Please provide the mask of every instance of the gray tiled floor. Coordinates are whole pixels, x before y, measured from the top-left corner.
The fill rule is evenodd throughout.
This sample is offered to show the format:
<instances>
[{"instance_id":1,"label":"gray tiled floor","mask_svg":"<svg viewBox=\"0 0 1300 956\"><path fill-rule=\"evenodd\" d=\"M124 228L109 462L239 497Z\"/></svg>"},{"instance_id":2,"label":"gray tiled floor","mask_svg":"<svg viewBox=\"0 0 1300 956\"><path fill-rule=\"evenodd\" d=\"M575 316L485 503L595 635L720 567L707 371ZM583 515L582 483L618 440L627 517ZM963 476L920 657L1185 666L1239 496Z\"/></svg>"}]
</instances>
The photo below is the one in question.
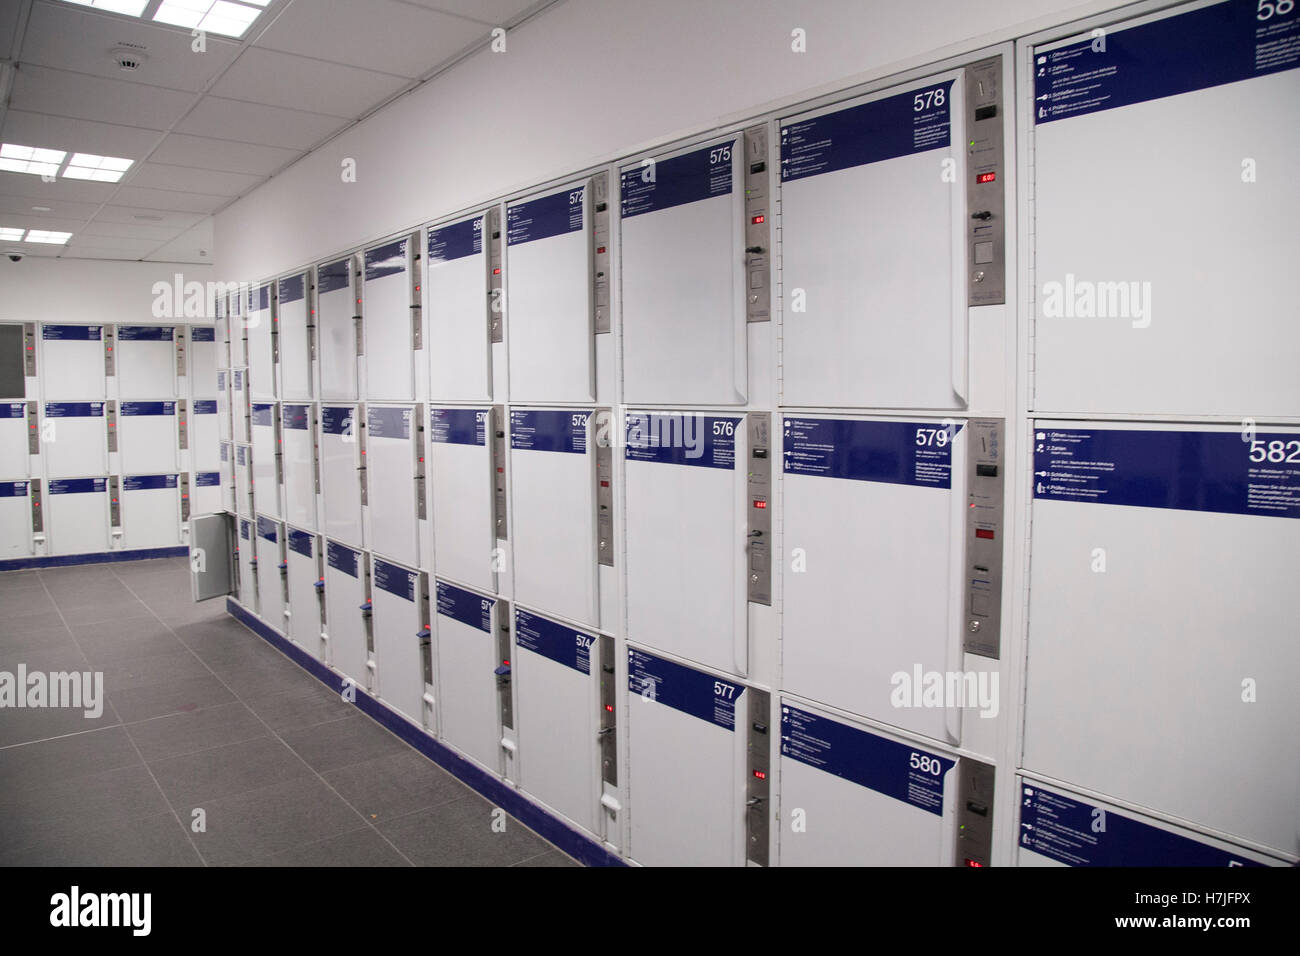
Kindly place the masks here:
<instances>
[{"instance_id":1,"label":"gray tiled floor","mask_svg":"<svg viewBox=\"0 0 1300 956\"><path fill-rule=\"evenodd\" d=\"M0 709L0 865L170 865L373 866L441 865L564 866L575 862L511 817L503 833L492 828L492 805L310 677L281 654L225 614L223 601L193 605L184 558L0 573L0 671L101 671L106 699L101 717L89 720L80 709ZM206 827L195 833L195 810L202 810Z\"/></svg>"}]
</instances>

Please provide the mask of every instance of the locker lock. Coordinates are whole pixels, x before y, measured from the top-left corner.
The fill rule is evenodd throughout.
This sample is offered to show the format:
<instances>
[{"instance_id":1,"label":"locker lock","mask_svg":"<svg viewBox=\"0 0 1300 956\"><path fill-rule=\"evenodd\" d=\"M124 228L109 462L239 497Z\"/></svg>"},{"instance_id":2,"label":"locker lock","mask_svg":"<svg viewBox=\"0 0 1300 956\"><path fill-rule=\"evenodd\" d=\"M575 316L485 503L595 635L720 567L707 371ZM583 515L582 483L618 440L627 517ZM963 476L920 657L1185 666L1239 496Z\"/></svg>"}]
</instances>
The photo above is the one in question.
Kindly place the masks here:
<instances>
[{"instance_id":1,"label":"locker lock","mask_svg":"<svg viewBox=\"0 0 1300 956\"><path fill-rule=\"evenodd\" d=\"M359 609L366 613L371 612L372 608L372 601L368 601L359 606Z\"/></svg>"},{"instance_id":2,"label":"locker lock","mask_svg":"<svg viewBox=\"0 0 1300 956\"><path fill-rule=\"evenodd\" d=\"M494 669L494 673L499 677L508 677L511 673L511 665L507 662Z\"/></svg>"},{"instance_id":3,"label":"locker lock","mask_svg":"<svg viewBox=\"0 0 1300 956\"><path fill-rule=\"evenodd\" d=\"M426 627L417 632L416 636L421 639L426 639L431 636L431 632L430 628Z\"/></svg>"},{"instance_id":4,"label":"locker lock","mask_svg":"<svg viewBox=\"0 0 1300 956\"><path fill-rule=\"evenodd\" d=\"M986 210L982 210L974 213L970 216L973 220L986 221L993 218L993 212Z\"/></svg>"},{"instance_id":5,"label":"locker lock","mask_svg":"<svg viewBox=\"0 0 1300 956\"><path fill-rule=\"evenodd\" d=\"M317 590L322 591L325 589L325 580L322 578L315 582L314 586Z\"/></svg>"}]
</instances>

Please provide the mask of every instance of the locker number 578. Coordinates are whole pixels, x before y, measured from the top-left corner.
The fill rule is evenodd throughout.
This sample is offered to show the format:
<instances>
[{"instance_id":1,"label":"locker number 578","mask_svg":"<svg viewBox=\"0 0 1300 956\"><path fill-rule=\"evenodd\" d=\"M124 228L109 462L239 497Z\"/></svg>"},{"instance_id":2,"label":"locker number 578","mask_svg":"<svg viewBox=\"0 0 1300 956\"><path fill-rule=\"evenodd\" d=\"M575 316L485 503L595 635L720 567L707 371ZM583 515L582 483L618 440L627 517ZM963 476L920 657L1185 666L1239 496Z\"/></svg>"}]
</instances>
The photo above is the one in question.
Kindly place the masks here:
<instances>
[{"instance_id":1,"label":"locker number 578","mask_svg":"<svg viewBox=\"0 0 1300 956\"><path fill-rule=\"evenodd\" d=\"M936 88L931 90L918 93L914 95L914 112L918 112L933 107L939 107L944 105L945 99L945 92L943 88Z\"/></svg>"}]
</instances>

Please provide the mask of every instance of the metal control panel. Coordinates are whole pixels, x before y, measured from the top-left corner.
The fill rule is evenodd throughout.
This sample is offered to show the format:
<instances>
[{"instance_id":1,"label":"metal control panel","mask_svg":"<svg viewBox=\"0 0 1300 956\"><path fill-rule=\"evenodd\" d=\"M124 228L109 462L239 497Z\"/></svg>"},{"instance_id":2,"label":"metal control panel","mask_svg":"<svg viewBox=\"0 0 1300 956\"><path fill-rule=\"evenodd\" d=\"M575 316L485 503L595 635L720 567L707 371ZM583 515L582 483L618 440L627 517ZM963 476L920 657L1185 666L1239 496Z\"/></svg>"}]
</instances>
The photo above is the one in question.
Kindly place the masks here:
<instances>
[{"instance_id":1,"label":"metal control panel","mask_svg":"<svg viewBox=\"0 0 1300 956\"><path fill-rule=\"evenodd\" d=\"M772 471L770 438L771 432L771 414L767 412L749 412L746 417L748 433L749 457L747 464L747 507L748 601L771 606L771 540Z\"/></svg>"},{"instance_id":2,"label":"metal control panel","mask_svg":"<svg viewBox=\"0 0 1300 956\"><path fill-rule=\"evenodd\" d=\"M362 566L363 588L364 601L362 607L362 615L364 624L367 658L368 663L365 677L367 689L373 689L373 683L374 671L373 664L375 653L374 628L372 609L372 594L371 561L363 557L360 562Z\"/></svg>"},{"instance_id":3,"label":"metal control panel","mask_svg":"<svg viewBox=\"0 0 1300 956\"><path fill-rule=\"evenodd\" d=\"M1004 111L1002 92L1002 57L996 56L967 67L965 71L967 150L967 223L968 305L974 306L1006 303L1005 241L1005 174L1003 129Z\"/></svg>"},{"instance_id":4,"label":"metal control panel","mask_svg":"<svg viewBox=\"0 0 1300 956\"><path fill-rule=\"evenodd\" d=\"M434 684L434 675L431 616L428 572L420 571L417 577L418 583L418 618L420 626L417 636L419 644L421 667L421 678L424 688L422 696L422 722L426 729L432 729L434 725L434 708L435 702L431 690Z\"/></svg>"},{"instance_id":5,"label":"metal control panel","mask_svg":"<svg viewBox=\"0 0 1300 956\"><path fill-rule=\"evenodd\" d=\"M410 295L411 335L412 349L418 351L423 349L422 310L422 272L419 264L422 258L421 251L420 233L416 232L408 236L407 247L410 251L407 272L411 285Z\"/></svg>"},{"instance_id":6,"label":"metal control panel","mask_svg":"<svg viewBox=\"0 0 1300 956\"><path fill-rule=\"evenodd\" d=\"M492 461L494 488L494 522L497 539L504 540L508 538L507 511L506 445L504 426L504 410L502 405L493 405L491 411L492 447Z\"/></svg>"},{"instance_id":7,"label":"metal control panel","mask_svg":"<svg viewBox=\"0 0 1300 956\"><path fill-rule=\"evenodd\" d=\"M425 425L426 417L425 406L421 403L417 403L414 407L415 444L414 483L414 488L416 499L416 514L418 520L426 520L426 462Z\"/></svg>"},{"instance_id":8,"label":"metal control panel","mask_svg":"<svg viewBox=\"0 0 1300 956\"><path fill-rule=\"evenodd\" d=\"M32 529L35 534L41 534L43 530L42 489L42 479L33 477L30 482L30 497L32 512Z\"/></svg>"},{"instance_id":9,"label":"metal control panel","mask_svg":"<svg viewBox=\"0 0 1300 956\"><path fill-rule=\"evenodd\" d=\"M592 214L593 231L592 236L593 327L596 333L605 333L611 330L610 287L610 217L608 187L608 173L602 172L592 177L592 191L594 203Z\"/></svg>"},{"instance_id":10,"label":"metal control panel","mask_svg":"<svg viewBox=\"0 0 1300 956\"><path fill-rule=\"evenodd\" d=\"M354 413L353 420L354 435L359 444L359 450L358 481L362 508L368 506L367 453L366 430L366 414L364 405L358 405Z\"/></svg>"},{"instance_id":11,"label":"metal control panel","mask_svg":"<svg viewBox=\"0 0 1300 956\"><path fill-rule=\"evenodd\" d=\"M23 323L23 343L24 371L25 377L36 377L37 373L36 366L36 328L35 323Z\"/></svg>"},{"instance_id":12,"label":"metal control panel","mask_svg":"<svg viewBox=\"0 0 1300 956\"><path fill-rule=\"evenodd\" d=\"M353 273L352 290L354 294L354 313L353 317L354 325L357 357L364 356L365 352L363 292L364 285L362 264L363 258L360 254L352 256L351 266Z\"/></svg>"},{"instance_id":13,"label":"metal control panel","mask_svg":"<svg viewBox=\"0 0 1300 956\"><path fill-rule=\"evenodd\" d=\"M496 658L500 664L496 668L498 703L501 724L503 729L513 730L513 699L511 685L511 649L510 622L512 618L509 601L499 598L496 599L497 629L495 636L496 646Z\"/></svg>"},{"instance_id":14,"label":"metal control panel","mask_svg":"<svg viewBox=\"0 0 1300 956\"><path fill-rule=\"evenodd\" d=\"M598 420L594 423L596 470L596 503L597 555L599 564L610 567L615 567L614 550L613 503L614 499L613 480L613 452L609 436L613 434L611 412L607 409L599 409L594 412Z\"/></svg>"},{"instance_id":15,"label":"metal control panel","mask_svg":"<svg viewBox=\"0 0 1300 956\"><path fill-rule=\"evenodd\" d=\"M768 167L768 130L765 124L749 128L744 132L745 154L744 166L745 202L746 315L749 322L770 322L771 312L770 266L771 258L771 203L770 175Z\"/></svg>"},{"instance_id":16,"label":"metal control panel","mask_svg":"<svg viewBox=\"0 0 1300 956\"><path fill-rule=\"evenodd\" d=\"M487 225L489 238L488 251L488 290L490 317L491 343L503 343L502 305L504 296L503 285L503 251L504 241L501 233L500 206L493 206L487 214Z\"/></svg>"},{"instance_id":17,"label":"metal control panel","mask_svg":"<svg viewBox=\"0 0 1300 956\"><path fill-rule=\"evenodd\" d=\"M993 809L995 769L992 765L963 756L958 762L958 802L954 865L966 867L990 866L993 823Z\"/></svg>"},{"instance_id":18,"label":"metal control panel","mask_svg":"<svg viewBox=\"0 0 1300 956\"><path fill-rule=\"evenodd\" d=\"M607 635L598 635L600 698L599 729L601 772L604 783L616 787L618 783L617 737L617 715L615 703L616 673L614 639Z\"/></svg>"},{"instance_id":19,"label":"metal control panel","mask_svg":"<svg viewBox=\"0 0 1300 956\"><path fill-rule=\"evenodd\" d=\"M176 375L179 377L187 377L186 347L188 335L188 331L185 326L181 326L176 329L175 339L176 357Z\"/></svg>"},{"instance_id":20,"label":"metal control panel","mask_svg":"<svg viewBox=\"0 0 1300 956\"><path fill-rule=\"evenodd\" d=\"M179 476L179 481L181 505L181 522L188 522L190 516L190 475L182 472Z\"/></svg>"},{"instance_id":21,"label":"metal control panel","mask_svg":"<svg viewBox=\"0 0 1300 956\"><path fill-rule=\"evenodd\" d=\"M771 738L769 725L770 713L770 693L750 687L745 694L749 698L747 731L746 838L746 859L750 865L768 866L769 858Z\"/></svg>"},{"instance_id":22,"label":"metal control panel","mask_svg":"<svg viewBox=\"0 0 1300 956\"><path fill-rule=\"evenodd\" d=\"M178 448L181 450L188 450L188 426L187 403L185 399L177 399L178 431Z\"/></svg>"},{"instance_id":23,"label":"metal control panel","mask_svg":"<svg viewBox=\"0 0 1300 956\"><path fill-rule=\"evenodd\" d=\"M118 451L117 406L116 400L111 400L106 403L106 410L107 450L111 453Z\"/></svg>"},{"instance_id":24,"label":"metal control panel","mask_svg":"<svg viewBox=\"0 0 1300 956\"><path fill-rule=\"evenodd\" d=\"M317 310L316 283L317 269L314 265L304 273L304 280L306 304L306 333L309 368L315 368L317 357Z\"/></svg>"},{"instance_id":25,"label":"metal control panel","mask_svg":"<svg viewBox=\"0 0 1300 956\"><path fill-rule=\"evenodd\" d=\"M964 647L967 652L995 659L1000 657L1000 636L1003 551L1004 470L1002 466L1004 421L1000 419L973 419L969 421L966 526L966 629Z\"/></svg>"},{"instance_id":26,"label":"metal control panel","mask_svg":"<svg viewBox=\"0 0 1300 956\"><path fill-rule=\"evenodd\" d=\"M103 327L102 338L104 347L105 377L115 377L115 359L116 331L114 326L107 325Z\"/></svg>"},{"instance_id":27,"label":"metal control panel","mask_svg":"<svg viewBox=\"0 0 1300 956\"><path fill-rule=\"evenodd\" d=\"M28 426L27 432L29 445L28 450L29 455L40 455L40 436L38 406L37 401L27 401L26 406L26 419Z\"/></svg>"},{"instance_id":28,"label":"metal control panel","mask_svg":"<svg viewBox=\"0 0 1300 956\"><path fill-rule=\"evenodd\" d=\"M117 476L110 476L108 480L110 499L110 526L113 528L121 528L120 502L120 478Z\"/></svg>"}]
</instances>

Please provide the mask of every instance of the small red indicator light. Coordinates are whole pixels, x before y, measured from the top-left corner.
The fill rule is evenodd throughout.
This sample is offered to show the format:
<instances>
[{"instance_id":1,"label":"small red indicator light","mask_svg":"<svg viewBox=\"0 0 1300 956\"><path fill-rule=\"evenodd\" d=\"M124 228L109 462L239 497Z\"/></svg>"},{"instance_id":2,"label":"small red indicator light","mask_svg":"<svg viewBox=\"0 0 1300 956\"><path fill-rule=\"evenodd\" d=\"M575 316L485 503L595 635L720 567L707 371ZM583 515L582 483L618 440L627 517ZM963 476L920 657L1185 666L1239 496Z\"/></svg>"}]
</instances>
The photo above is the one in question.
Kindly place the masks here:
<instances>
[{"instance_id":1,"label":"small red indicator light","mask_svg":"<svg viewBox=\"0 0 1300 956\"><path fill-rule=\"evenodd\" d=\"M492 274L497 275L501 273L501 268L499 267L495 267Z\"/></svg>"},{"instance_id":2,"label":"small red indicator light","mask_svg":"<svg viewBox=\"0 0 1300 956\"><path fill-rule=\"evenodd\" d=\"M976 529L976 538L994 539L996 533L991 529Z\"/></svg>"},{"instance_id":3,"label":"small red indicator light","mask_svg":"<svg viewBox=\"0 0 1300 956\"><path fill-rule=\"evenodd\" d=\"M757 215L751 218L751 224L761 224L765 222L765 215Z\"/></svg>"},{"instance_id":4,"label":"small red indicator light","mask_svg":"<svg viewBox=\"0 0 1300 956\"><path fill-rule=\"evenodd\" d=\"M755 499L753 503L754 508L762 510L767 508L767 503L765 500Z\"/></svg>"},{"instance_id":5,"label":"small red indicator light","mask_svg":"<svg viewBox=\"0 0 1300 956\"><path fill-rule=\"evenodd\" d=\"M596 249L597 254L603 254L607 251L605 246L601 246Z\"/></svg>"},{"instance_id":6,"label":"small red indicator light","mask_svg":"<svg viewBox=\"0 0 1300 956\"><path fill-rule=\"evenodd\" d=\"M605 707L606 712L613 712L614 708L613 705L606 704Z\"/></svg>"},{"instance_id":7,"label":"small red indicator light","mask_svg":"<svg viewBox=\"0 0 1300 956\"><path fill-rule=\"evenodd\" d=\"M982 184L992 182L996 180L996 172L989 172L978 174L976 180L977 184Z\"/></svg>"},{"instance_id":8,"label":"small red indicator light","mask_svg":"<svg viewBox=\"0 0 1300 956\"><path fill-rule=\"evenodd\" d=\"M767 775L765 771L759 770L753 770L753 776L758 779L767 779Z\"/></svg>"},{"instance_id":9,"label":"small red indicator light","mask_svg":"<svg viewBox=\"0 0 1300 956\"><path fill-rule=\"evenodd\" d=\"M508 659L503 661L504 666L508 666L510 665L510 661Z\"/></svg>"},{"instance_id":10,"label":"small red indicator light","mask_svg":"<svg viewBox=\"0 0 1300 956\"><path fill-rule=\"evenodd\" d=\"M600 484L602 488L603 487L609 487L611 483L607 480L601 480Z\"/></svg>"},{"instance_id":11,"label":"small red indicator light","mask_svg":"<svg viewBox=\"0 0 1300 956\"><path fill-rule=\"evenodd\" d=\"M965 863L967 867L982 867L985 865L970 858L966 858Z\"/></svg>"}]
</instances>

